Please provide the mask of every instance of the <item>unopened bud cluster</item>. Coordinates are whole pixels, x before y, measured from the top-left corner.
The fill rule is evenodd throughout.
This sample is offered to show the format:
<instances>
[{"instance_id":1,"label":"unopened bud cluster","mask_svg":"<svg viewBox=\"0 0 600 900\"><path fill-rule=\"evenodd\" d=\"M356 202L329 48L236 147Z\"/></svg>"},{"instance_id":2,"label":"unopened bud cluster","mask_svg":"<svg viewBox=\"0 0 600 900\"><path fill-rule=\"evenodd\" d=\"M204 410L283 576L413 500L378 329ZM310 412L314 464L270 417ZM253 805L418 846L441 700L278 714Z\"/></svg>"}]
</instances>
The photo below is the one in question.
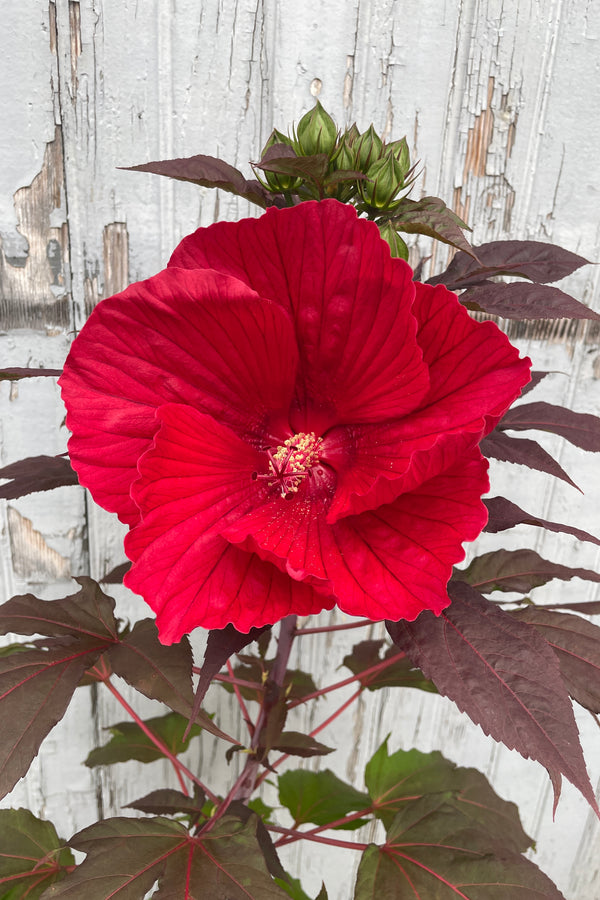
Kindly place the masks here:
<instances>
[{"instance_id":1,"label":"unopened bud cluster","mask_svg":"<svg viewBox=\"0 0 600 900\"><path fill-rule=\"evenodd\" d=\"M275 128L261 154L258 177L269 190L283 193L288 200L322 199L326 197L334 197L342 202L352 203L359 212L377 221L384 239L389 243L392 255L407 258L407 248L389 220L402 203L402 192L407 190L414 179L406 137L387 144L376 132L373 125L361 134L355 123L341 133L332 118L318 101L316 105L302 117L290 138Z\"/></svg>"}]
</instances>

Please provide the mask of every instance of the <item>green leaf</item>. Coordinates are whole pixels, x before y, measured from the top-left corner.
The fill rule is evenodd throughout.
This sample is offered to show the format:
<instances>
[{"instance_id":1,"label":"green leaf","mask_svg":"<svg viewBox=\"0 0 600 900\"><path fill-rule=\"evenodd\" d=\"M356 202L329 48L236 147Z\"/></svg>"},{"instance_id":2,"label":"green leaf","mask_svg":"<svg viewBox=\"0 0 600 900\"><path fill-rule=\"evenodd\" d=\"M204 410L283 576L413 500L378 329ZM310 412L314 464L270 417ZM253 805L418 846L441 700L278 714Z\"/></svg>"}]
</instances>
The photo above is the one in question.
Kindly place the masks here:
<instances>
[{"instance_id":1,"label":"green leaf","mask_svg":"<svg viewBox=\"0 0 600 900\"><path fill-rule=\"evenodd\" d=\"M266 823L270 823L274 807L268 806L259 796L248 800L247 806L252 810Z\"/></svg>"},{"instance_id":2,"label":"green leaf","mask_svg":"<svg viewBox=\"0 0 600 900\"><path fill-rule=\"evenodd\" d=\"M74 865L74 858L71 852L59 838L52 823L38 819L27 809L1 809L0 814L0 897L12 900L37 900L48 886L64 877L66 867Z\"/></svg>"},{"instance_id":3,"label":"green leaf","mask_svg":"<svg viewBox=\"0 0 600 900\"><path fill-rule=\"evenodd\" d=\"M278 777L280 803L291 812L295 825L309 823L321 826L337 821L352 812L370 808L371 802L368 795L357 790L352 786L340 780L332 771L328 770L316 772L305 770L288 771ZM339 827L349 830L359 827L365 820L356 820Z\"/></svg>"},{"instance_id":4,"label":"green leaf","mask_svg":"<svg viewBox=\"0 0 600 900\"><path fill-rule=\"evenodd\" d=\"M110 648L109 655L114 671L147 697L160 701L182 715L189 717L192 711L194 699L192 684L192 652L186 636L177 644L166 646L159 641L157 629L154 620L149 618L137 622L131 632L123 637L121 641ZM210 733L237 744L214 724L206 712L199 710L194 721Z\"/></svg>"},{"instance_id":5,"label":"green leaf","mask_svg":"<svg viewBox=\"0 0 600 900\"><path fill-rule=\"evenodd\" d=\"M395 229L407 233L419 233L433 238L455 247L474 257L473 249L463 234L463 229L471 230L457 215L450 210L440 198L432 197L425 197L418 201L411 200L405 197L401 201L398 209L390 220Z\"/></svg>"},{"instance_id":6,"label":"green leaf","mask_svg":"<svg viewBox=\"0 0 600 900\"><path fill-rule=\"evenodd\" d=\"M410 801L397 815L391 825L385 846L370 845L363 854L357 875L354 900L414 900L419 897L429 900L456 900L460 897L470 900L520 900L564 900L563 896L547 877L532 863L502 840L496 840L485 830L470 827L462 812L445 803L443 795L434 795Z\"/></svg>"},{"instance_id":7,"label":"green leaf","mask_svg":"<svg viewBox=\"0 0 600 900\"><path fill-rule=\"evenodd\" d=\"M433 683L425 678L420 670L414 666L406 656L399 654L398 647L388 645L382 640L365 640L353 646L352 653L344 657L343 664L355 674L358 675L386 659L398 656L397 660L384 669L360 678L361 685L370 690L376 690L380 688L394 686L413 687L430 692L437 692ZM387 648L382 658L380 651L384 644Z\"/></svg>"},{"instance_id":8,"label":"green leaf","mask_svg":"<svg viewBox=\"0 0 600 900\"><path fill-rule=\"evenodd\" d=\"M287 875L287 880L276 878L275 880L277 884L281 886L288 896L292 898L292 900L313 900L304 891L299 880ZM324 883L315 900L328 900L328 896Z\"/></svg>"},{"instance_id":9,"label":"green leaf","mask_svg":"<svg viewBox=\"0 0 600 900\"><path fill-rule=\"evenodd\" d=\"M152 900L206 900L285 900L286 895L275 883L267 871L256 836L254 817L245 824L230 816L223 816L210 831L194 837L179 823L161 817L139 820L128 818L109 819L86 828L72 839L71 846L87 854L85 861L61 883L50 888L44 900L129 900L140 900L158 878L159 886Z\"/></svg>"},{"instance_id":10,"label":"green leaf","mask_svg":"<svg viewBox=\"0 0 600 900\"><path fill-rule=\"evenodd\" d=\"M112 737L108 743L91 751L84 763L89 767L112 764L132 760L148 763L162 758L166 755L157 747L136 722L125 721L109 727ZM145 720L145 725L175 756L187 750L191 737L199 735L201 728L194 724L185 740L182 739L188 723L186 718L175 712L171 712L166 715Z\"/></svg>"},{"instance_id":11,"label":"green leaf","mask_svg":"<svg viewBox=\"0 0 600 900\"><path fill-rule=\"evenodd\" d=\"M381 819L386 827L390 827L396 814L419 797L436 794L443 795L447 805L455 809L468 820L469 827L482 828L502 840L516 852L523 852L532 845L532 841L523 830L516 805L498 797L482 774L474 768L460 768L437 752L423 753L415 749L408 751L400 750L389 756L386 739L367 764L365 771L365 780L376 816Z\"/></svg>"}]
</instances>

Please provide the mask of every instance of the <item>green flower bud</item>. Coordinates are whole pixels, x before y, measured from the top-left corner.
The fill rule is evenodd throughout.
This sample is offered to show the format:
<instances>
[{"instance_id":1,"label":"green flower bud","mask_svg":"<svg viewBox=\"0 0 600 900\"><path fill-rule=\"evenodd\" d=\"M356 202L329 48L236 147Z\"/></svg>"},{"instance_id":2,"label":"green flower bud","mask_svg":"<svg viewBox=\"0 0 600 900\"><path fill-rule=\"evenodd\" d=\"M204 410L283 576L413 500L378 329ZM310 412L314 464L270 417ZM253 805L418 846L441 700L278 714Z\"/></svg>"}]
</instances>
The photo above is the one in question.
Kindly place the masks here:
<instances>
[{"instance_id":1,"label":"green flower bud","mask_svg":"<svg viewBox=\"0 0 600 900\"><path fill-rule=\"evenodd\" d=\"M332 159L333 167L336 171L343 170L354 170L355 160L355 154L351 146L348 142L346 134L344 135L338 145L335 153Z\"/></svg>"},{"instance_id":2,"label":"green flower bud","mask_svg":"<svg viewBox=\"0 0 600 900\"><path fill-rule=\"evenodd\" d=\"M261 152L261 160L267 151L271 147L277 144L283 144L291 147L292 142L290 138L274 128Z\"/></svg>"},{"instance_id":3,"label":"green flower bud","mask_svg":"<svg viewBox=\"0 0 600 900\"><path fill-rule=\"evenodd\" d=\"M400 237L398 233L388 221L379 226L380 234L383 240L387 242L390 247L390 252L392 257L408 260L408 248L404 240Z\"/></svg>"},{"instance_id":4,"label":"green flower bud","mask_svg":"<svg viewBox=\"0 0 600 900\"><path fill-rule=\"evenodd\" d=\"M359 183L359 191L366 204L379 210L390 210L394 199L403 186L403 177L400 165L391 152L385 156L373 163L366 172L367 179Z\"/></svg>"},{"instance_id":5,"label":"green flower bud","mask_svg":"<svg viewBox=\"0 0 600 900\"><path fill-rule=\"evenodd\" d=\"M323 153L330 155L335 148L338 134L336 126L333 120L318 101L316 105L299 122L296 131L297 142L300 153L307 156Z\"/></svg>"},{"instance_id":6,"label":"green flower bud","mask_svg":"<svg viewBox=\"0 0 600 900\"><path fill-rule=\"evenodd\" d=\"M383 143L375 131L372 124L368 130L358 137L353 145L356 155L356 160L355 164L357 169L366 174L368 169L374 162L380 158L383 150Z\"/></svg>"},{"instance_id":7,"label":"green flower bud","mask_svg":"<svg viewBox=\"0 0 600 900\"><path fill-rule=\"evenodd\" d=\"M257 175L261 183L271 191L279 192L281 191L286 192L293 191L302 184L302 178L280 173L271 172L263 170L262 177ZM274 128L261 153L261 161L271 148L281 146L285 147L293 145L291 139L280 132ZM272 155L276 157L276 149Z\"/></svg>"},{"instance_id":8,"label":"green flower bud","mask_svg":"<svg viewBox=\"0 0 600 900\"><path fill-rule=\"evenodd\" d=\"M406 136L401 139L393 142L387 145L386 152L392 152L395 158L399 164L404 178L410 169L410 156Z\"/></svg>"}]
</instances>

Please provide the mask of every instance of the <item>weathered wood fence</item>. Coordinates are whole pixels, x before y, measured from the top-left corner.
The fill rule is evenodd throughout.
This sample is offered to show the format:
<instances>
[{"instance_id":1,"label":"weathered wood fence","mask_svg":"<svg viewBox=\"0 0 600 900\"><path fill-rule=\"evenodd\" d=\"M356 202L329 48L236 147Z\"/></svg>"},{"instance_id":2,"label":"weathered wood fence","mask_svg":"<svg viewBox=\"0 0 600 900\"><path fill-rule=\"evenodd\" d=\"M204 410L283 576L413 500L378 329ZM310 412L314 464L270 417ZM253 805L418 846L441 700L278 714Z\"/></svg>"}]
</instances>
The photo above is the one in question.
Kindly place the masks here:
<instances>
[{"instance_id":1,"label":"weathered wood fence","mask_svg":"<svg viewBox=\"0 0 600 900\"><path fill-rule=\"evenodd\" d=\"M116 167L201 152L218 155L248 171L274 124L284 130L319 97L341 126L355 121L407 140L423 168L417 190L442 197L473 226L475 243L509 236L554 241L593 260L600 260L600 4L586 0L214 0L3 0L0 40L0 364L61 367L71 337L97 300L161 269L180 238L200 224L249 214L245 204L232 197L142 174L119 171ZM382 690L337 720L330 739L342 748L327 761L343 777L360 779L361 766L389 731L393 747L439 749L456 762L481 768L502 795L519 803L525 829L537 839L536 860L571 900L600 899L600 829L584 800L567 784L554 823L549 779L540 767L496 745L443 698L405 691L401 698ZM1 600L28 591L50 598L73 592L72 574L102 575L123 560L121 529L74 486L7 502L1 511ZM83 688L65 720L50 734L28 776L5 802L53 819L63 837L147 792L162 766L127 763L98 772L80 764L105 727L124 717L101 692ZM516 338L538 368L558 371L538 388L538 398L567 403L581 412L600 413L600 353L597 327L558 323L521 330ZM53 378L1 384L0 461L4 464L38 453L57 454L65 448L64 414ZM560 460L586 491L584 496L541 475L521 479L515 496L515 469L493 467L494 488L539 515L600 533L600 460L564 446ZM510 539L558 562L600 569L598 549L523 527ZM348 650L340 637L303 646L301 665L322 683ZM327 850L327 867L338 866L338 878L327 877L331 900L347 900L351 875L346 851ZM581 714L579 723L594 785L600 776L600 732L590 716ZM590 266L569 280L569 290L600 311L599 270ZM320 885L323 856L298 850L289 863L311 889ZM597 598L597 588L578 581L547 591L547 597ZM203 773L219 765L212 740L189 755ZM147 613L142 602L118 588L119 612L134 619ZM207 703L233 728L230 698L213 687ZM432 251L425 239L413 246L414 261ZM225 786L232 773L218 770L215 775Z\"/></svg>"}]
</instances>

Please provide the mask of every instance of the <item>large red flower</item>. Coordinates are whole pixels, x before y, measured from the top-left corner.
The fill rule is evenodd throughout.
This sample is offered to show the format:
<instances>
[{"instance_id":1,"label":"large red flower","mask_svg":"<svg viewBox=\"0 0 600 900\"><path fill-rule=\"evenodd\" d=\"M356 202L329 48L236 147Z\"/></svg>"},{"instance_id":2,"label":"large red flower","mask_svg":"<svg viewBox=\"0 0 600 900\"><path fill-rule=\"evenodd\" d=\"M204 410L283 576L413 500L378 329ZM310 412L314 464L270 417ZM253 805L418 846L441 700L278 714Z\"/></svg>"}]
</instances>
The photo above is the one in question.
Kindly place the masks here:
<instances>
[{"instance_id":1,"label":"large red flower","mask_svg":"<svg viewBox=\"0 0 600 900\"><path fill-rule=\"evenodd\" d=\"M409 265L392 258L375 225L357 218L353 209L332 200L267 212L263 217L202 228L179 244L166 271L98 304L72 348L61 381L72 436L69 445L73 466L98 503L131 526L124 547L133 564L125 582L155 609L161 639L169 644L196 627L223 628L230 622L240 631L274 622L290 613L309 614L337 605L347 613L376 619L413 619L425 608L438 614L449 603L446 588L453 564L463 558L462 542L476 538L487 519L481 496L488 488L486 465L477 447L529 380L529 365L493 323L475 323L447 289L414 283Z\"/></svg>"}]
</instances>

